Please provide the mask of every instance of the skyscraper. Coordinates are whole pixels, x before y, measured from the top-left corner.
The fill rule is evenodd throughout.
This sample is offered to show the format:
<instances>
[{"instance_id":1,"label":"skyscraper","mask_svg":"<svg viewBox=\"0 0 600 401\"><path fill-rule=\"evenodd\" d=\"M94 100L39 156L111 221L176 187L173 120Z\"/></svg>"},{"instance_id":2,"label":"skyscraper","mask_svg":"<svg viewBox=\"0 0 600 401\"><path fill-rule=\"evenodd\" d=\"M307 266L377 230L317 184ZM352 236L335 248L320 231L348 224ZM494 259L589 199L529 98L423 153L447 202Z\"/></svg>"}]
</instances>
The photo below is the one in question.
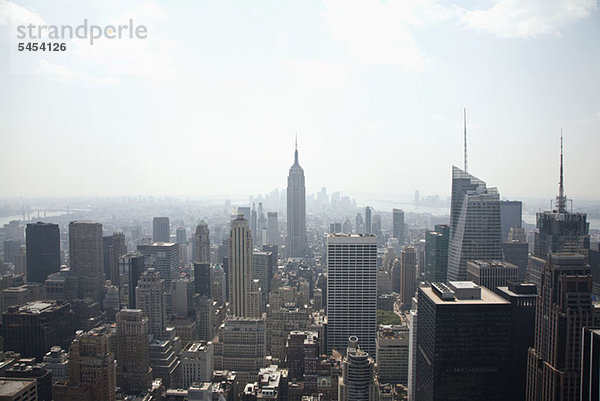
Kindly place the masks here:
<instances>
[{"instance_id":1,"label":"skyscraper","mask_svg":"<svg viewBox=\"0 0 600 401\"><path fill-rule=\"evenodd\" d=\"M170 222L168 217L153 217L153 242L170 242Z\"/></svg>"},{"instance_id":2,"label":"skyscraper","mask_svg":"<svg viewBox=\"0 0 600 401\"><path fill-rule=\"evenodd\" d=\"M87 332L78 331L76 336L71 345L69 352L69 383L76 386L88 386L90 393L90 399L100 401L112 401L116 400L116 362L113 354L109 349L109 328L103 326Z\"/></svg>"},{"instance_id":3,"label":"skyscraper","mask_svg":"<svg viewBox=\"0 0 600 401\"><path fill-rule=\"evenodd\" d=\"M418 291L418 315L416 357L416 380L415 401L458 400L491 400L504 401L509 400L510 345L511 307L510 303L487 289L470 282L451 282L447 285L440 283L434 283L429 287L420 287Z\"/></svg>"},{"instance_id":4,"label":"skyscraper","mask_svg":"<svg viewBox=\"0 0 600 401\"><path fill-rule=\"evenodd\" d=\"M504 200L500 202L501 229L502 233L502 240L505 241L508 239L508 235L512 227L521 227L522 223L522 201L512 201Z\"/></svg>"},{"instance_id":5,"label":"skyscraper","mask_svg":"<svg viewBox=\"0 0 600 401\"><path fill-rule=\"evenodd\" d=\"M229 300L232 315L240 317L249 317L250 296L252 277L252 239L250 230L246 219L242 215L238 215L238 217L231 222L231 228L228 245L229 257L229 268L228 272L229 290Z\"/></svg>"},{"instance_id":6,"label":"skyscraper","mask_svg":"<svg viewBox=\"0 0 600 401\"><path fill-rule=\"evenodd\" d=\"M203 297L210 299L211 297L211 268L210 263L204 263L194 262L194 292L198 294Z\"/></svg>"},{"instance_id":7,"label":"skyscraper","mask_svg":"<svg viewBox=\"0 0 600 401\"><path fill-rule=\"evenodd\" d=\"M10 350L20 353L22 357L35 357L40 361L53 345L59 345L66 348L75 334L75 317L68 303L63 301L34 301L22 305L9 307L7 311L2 314L2 323L0 327L0 334L4 339L4 350Z\"/></svg>"},{"instance_id":8,"label":"skyscraper","mask_svg":"<svg viewBox=\"0 0 600 401\"><path fill-rule=\"evenodd\" d=\"M142 311L138 309L122 309L116 316L116 324L117 332L116 336L118 361L116 375L117 385L127 394L138 394L150 388L151 384L151 371L149 363L148 344L148 318L144 316Z\"/></svg>"},{"instance_id":9,"label":"skyscraper","mask_svg":"<svg viewBox=\"0 0 600 401\"><path fill-rule=\"evenodd\" d=\"M115 233L111 236L107 236L103 237L103 257L104 271L106 279L111 281L112 285L119 286L119 280L118 259L127 253L127 249L125 241L125 237L123 233Z\"/></svg>"},{"instance_id":10,"label":"skyscraper","mask_svg":"<svg viewBox=\"0 0 600 401\"><path fill-rule=\"evenodd\" d=\"M415 248L411 247L403 247L400 257L400 293L402 304L402 308L405 310L409 310L411 305L412 299L415 295L416 285L416 269L417 261Z\"/></svg>"},{"instance_id":11,"label":"skyscraper","mask_svg":"<svg viewBox=\"0 0 600 401\"><path fill-rule=\"evenodd\" d=\"M339 400L344 401L375 401L377 397L374 384L374 362L368 353L359 347L358 343L360 340L355 336L351 336L348 340L348 345L342 368L342 376L340 379L340 389Z\"/></svg>"},{"instance_id":12,"label":"skyscraper","mask_svg":"<svg viewBox=\"0 0 600 401\"><path fill-rule=\"evenodd\" d=\"M371 234L373 233L372 226L372 211L371 209L368 205L365 209L365 234Z\"/></svg>"},{"instance_id":13,"label":"skyscraper","mask_svg":"<svg viewBox=\"0 0 600 401\"><path fill-rule=\"evenodd\" d=\"M165 282L165 288L168 292L171 287L171 282L176 279L178 273L179 261L179 246L175 243L164 243L160 242L149 245L138 245L137 250L144 256L145 266L148 268L154 268L161 276L161 277Z\"/></svg>"},{"instance_id":14,"label":"skyscraper","mask_svg":"<svg viewBox=\"0 0 600 401\"><path fill-rule=\"evenodd\" d=\"M166 337L166 303L164 287L164 281L158 273L153 269L149 269L143 273L138 282L136 290L136 305L149 320L149 333L153 335L157 338L162 339Z\"/></svg>"},{"instance_id":15,"label":"skyscraper","mask_svg":"<svg viewBox=\"0 0 600 401\"><path fill-rule=\"evenodd\" d=\"M393 238L397 238L400 246L404 245L404 214L403 210L394 208L392 213L393 221Z\"/></svg>"},{"instance_id":16,"label":"skyscraper","mask_svg":"<svg viewBox=\"0 0 600 401\"><path fill-rule=\"evenodd\" d=\"M582 327L594 325L594 309L592 303L592 277L584 256L576 254L550 254L544 268L536 308L535 338L534 347L529 349L527 384L527 401L554 400L579 400L580 391Z\"/></svg>"},{"instance_id":17,"label":"skyscraper","mask_svg":"<svg viewBox=\"0 0 600 401\"><path fill-rule=\"evenodd\" d=\"M138 281L145 268L144 263L144 256L138 252L132 252L119 257L119 271L120 279L119 288L121 303L124 306L130 309L136 309L136 289Z\"/></svg>"},{"instance_id":18,"label":"skyscraper","mask_svg":"<svg viewBox=\"0 0 600 401\"><path fill-rule=\"evenodd\" d=\"M203 219L197 226L193 238L193 262L210 263L210 241L209 230L208 226Z\"/></svg>"},{"instance_id":19,"label":"skyscraper","mask_svg":"<svg viewBox=\"0 0 600 401\"><path fill-rule=\"evenodd\" d=\"M589 262L589 250L590 246L589 227L586 213L572 213L567 210L567 204L568 200L564 192L563 159L562 136L561 138L560 168L559 187L559 192L555 202L555 210L538 213L536 217L538 231L535 235L534 250L534 256L539 258L546 259L549 253L577 253L583 255Z\"/></svg>"},{"instance_id":20,"label":"skyscraper","mask_svg":"<svg viewBox=\"0 0 600 401\"><path fill-rule=\"evenodd\" d=\"M342 234L329 234L327 240L327 311L328 317L327 336L328 346L327 353L330 355L332 348L344 353L350 336L358 336L363 349L371 355L375 354L377 296L376 287L377 259L377 239L374 235Z\"/></svg>"},{"instance_id":21,"label":"skyscraper","mask_svg":"<svg viewBox=\"0 0 600 401\"><path fill-rule=\"evenodd\" d=\"M435 225L434 231L426 233L425 259L425 280L431 282L445 282L447 279L448 255L449 237L449 225Z\"/></svg>"},{"instance_id":22,"label":"skyscraper","mask_svg":"<svg viewBox=\"0 0 600 401\"><path fill-rule=\"evenodd\" d=\"M600 352L597 351L600 347L600 328L589 328L587 327L583 329L582 338L582 350L581 401L591 401L600 399Z\"/></svg>"},{"instance_id":23,"label":"skyscraper","mask_svg":"<svg viewBox=\"0 0 600 401\"><path fill-rule=\"evenodd\" d=\"M48 275L60 271L60 239L59 226L55 224L38 222L34 224L27 224L26 229L26 243L27 281L30 282L44 283Z\"/></svg>"},{"instance_id":24,"label":"skyscraper","mask_svg":"<svg viewBox=\"0 0 600 401\"><path fill-rule=\"evenodd\" d=\"M277 212L267 212L267 245L279 245L279 236L280 238L278 223L278 216Z\"/></svg>"},{"instance_id":25,"label":"skyscraper","mask_svg":"<svg viewBox=\"0 0 600 401\"><path fill-rule=\"evenodd\" d=\"M453 165L452 196L451 201L450 234L447 280L466 280L466 260L480 259L489 260L502 260L502 249L499 194L496 188L487 188L485 183L479 179L458 168Z\"/></svg>"},{"instance_id":26,"label":"skyscraper","mask_svg":"<svg viewBox=\"0 0 600 401\"><path fill-rule=\"evenodd\" d=\"M308 249L307 243L306 222L306 196L304 172L298 161L298 151L296 142L294 163L289 170L287 190L287 254L291 257L306 257Z\"/></svg>"},{"instance_id":27,"label":"skyscraper","mask_svg":"<svg viewBox=\"0 0 600 401\"><path fill-rule=\"evenodd\" d=\"M589 263L590 238L589 233L589 225L586 213L572 213L567 210L567 198L564 191L562 136L561 145L559 175L559 192L556 198L554 210L536 214L538 232L534 236L534 252L529 257L526 273L526 277L537 285L538 289L542 288L542 279L545 263L550 253L575 253L583 255ZM596 294L600 294L600 282L593 281L593 290Z\"/></svg>"},{"instance_id":28,"label":"skyscraper","mask_svg":"<svg viewBox=\"0 0 600 401\"><path fill-rule=\"evenodd\" d=\"M103 267L103 256L102 247L103 243L102 234L102 224L87 221L74 221L69 224L69 251L71 272L78 277L79 283L78 298L84 298L88 297L96 301L101 302L103 297L103 289L105 278Z\"/></svg>"}]
</instances>

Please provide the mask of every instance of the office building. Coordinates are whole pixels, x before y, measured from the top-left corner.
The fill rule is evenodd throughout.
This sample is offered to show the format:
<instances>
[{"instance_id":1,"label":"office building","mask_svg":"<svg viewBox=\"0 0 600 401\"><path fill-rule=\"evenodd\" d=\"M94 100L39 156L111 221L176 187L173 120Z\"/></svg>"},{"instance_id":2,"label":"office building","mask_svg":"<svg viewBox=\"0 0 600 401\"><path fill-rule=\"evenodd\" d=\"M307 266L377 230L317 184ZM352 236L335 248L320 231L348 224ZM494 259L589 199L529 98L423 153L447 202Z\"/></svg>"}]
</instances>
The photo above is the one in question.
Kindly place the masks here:
<instances>
[{"instance_id":1,"label":"office building","mask_svg":"<svg viewBox=\"0 0 600 401\"><path fill-rule=\"evenodd\" d=\"M194 292L202 297L207 297L205 298L211 299L211 285L212 281L211 276L211 268L210 263L206 262L194 262Z\"/></svg>"},{"instance_id":2,"label":"office building","mask_svg":"<svg viewBox=\"0 0 600 401\"><path fill-rule=\"evenodd\" d=\"M495 291L496 287L503 287L507 286L509 281L517 281L519 278L519 268L511 263L493 260L488 261L480 260L467 261L467 280L487 288L492 291Z\"/></svg>"},{"instance_id":3,"label":"office building","mask_svg":"<svg viewBox=\"0 0 600 401\"><path fill-rule=\"evenodd\" d=\"M277 212L267 212L267 245L279 245L280 239L279 229L278 224L278 216Z\"/></svg>"},{"instance_id":4,"label":"office building","mask_svg":"<svg viewBox=\"0 0 600 401\"><path fill-rule=\"evenodd\" d=\"M519 267L519 279L524 280L526 276L526 271L528 263L529 249L529 245L524 238L525 236L523 228L511 228L509 235L509 239L503 242L503 252L504 260Z\"/></svg>"},{"instance_id":5,"label":"office building","mask_svg":"<svg viewBox=\"0 0 600 401\"><path fill-rule=\"evenodd\" d=\"M404 238L404 214L403 210L394 208L392 212L392 224L393 238L398 238L399 246L403 246L405 241Z\"/></svg>"},{"instance_id":6,"label":"office building","mask_svg":"<svg viewBox=\"0 0 600 401\"><path fill-rule=\"evenodd\" d=\"M193 262L206 263L210 263L210 234L208 226L203 219L197 226L195 232L193 236Z\"/></svg>"},{"instance_id":7,"label":"office building","mask_svg":"<svg viewBox=\"0 0 600 401\"><path fill-rule=\"evenodd\" d=\"M144 316L148 318L149 332L155 337L161 339L166 338L166 297L164 287L164 281L160 275L153 269L149 269L142 274L138 282L136 290L136 306L143 311Z\"/></svg>"},{"instance_id":8,"label":"office building","mask_svg":"<svg viewBox=\"0 0 600 401\"><path fill-rule=\"evenodd\" d=\"M151 386L151 371L149 362L148 341L149 328L148 325L148 318L144 316L142 310L136 309L122 309L116 316L116 330L117 354L118 358L117 362L116 379L117 385L127 394L138 394L148 390Z\"/></svg>"},{"instance_id":9,"label":"office building","mask_svg":"<svg viewBox=\"0 0 600 401\"><path fill-rule=\"evenodd\" d=\"M118 258L120 280L119 289L121 305L125 306L130 309L136 309L136 289L138 281L145 267L143 254L136 252L132 252Z\"/></svg>"},{"instance_id":10,"label":"office building","mask_svg":"<svg viewBox=\"0 0 600 401\"><path fill-rule=\"evenodd\" d=\"M594 401L600 399L600 329L593 327L584 327L582 330L582 342L581 381L581 388L580 401Z\"/></svg>"},{"instance_id":11,"label":"office building","mask_svg":"<svg viewBox=\"0 0 600 401\"><path fill-rule=\"evenodd\" d=\"M34 301L23 305L9 307L7 311L2 314L2 324L0 328L0 336L4 338L4 350L10 350L20 353L22 357L33 357L40 361L52 346L58 345L66 349L75 334L75 317L68 303L61 301Z\"/></svg>"},{"instance_id":12,"label":"office building","mask_svg":"<svg viewBox=\"0 0 600 401\"><path fill-rule=\"evenodd\" d=\"M393 325L384 325L379 327L376 340L376 354L377 372L380 383L395 384L401 384L406 387L408 383L409 351L409 330L407 326Z\"/></svg>"},{"instance_id":13,"label":"office building","mask_svg":"<svg viewBox=\"0 0 600 401\"><path fill-rule=\"evenodd\" d=\"M181 354L182 383L184 388L189 388L194 382L207 382L211 380L213 371L213 364L214 348L212 342L196 341L197 342L192 342L185 347Z\"/></svg>"},{"instance_id":14,"label":"office building","mask_svg":"<svg viewBox=\"0 0 600 401\"><path fill-rule=\"evenodd\" d=\"M416 289L416 280L417 258L415 247L403 247L400 256L400 297L402 304L402 309L409 310L411 306L412 298L414 297Z\"/></svg>"},{"instance_id":15,"label":"office building","mask_svg":"<svg viewBox=\"0 0 600 401\"><path fill-rule=\"evenodd\" d=\"M286 240L287 254L290 257L306 257L308 251L306 225L306 193L304 172L298 161L298 151L296 142L294 158L294 162L289 171L287 189L287 242Z\"/></svg>"},{"instance_id":16,"label":"office building","mask_svg":"<svg viewBox=\"0 0 600 401\"><path fill-rule=\"evenodd\" d=\"M79 282L78 293L78 298L90 298L96 301L101 302L103 298L103 289L105 278L103 264L103 255L102 248L103 244L101 224L87 221L74 221L69 224L69 245L70 267L71 273L77 277Z\"/></svg>"},{"instance_id":17,"label":"office building","mask_svg":"<svg viewBox=\"0 0 600 401\"><path fill-rule=\"evenodd\" d=\"M522 201L515 201L502 200L500 203L501 229L502 235L502 241L507 241L509 233L511 228L515 227L520 228L522 225Z\"/></svg>"},{"instance_id":18,"label":"office building","mask_svg":"<svg viewBox=\"0 0 600 401\"><path fill-rule=\"evenodd\" d=\"M457 282L449 281L448 285L441 283L433 283L427 287L420 287L418 291L418 311L415 400L490 400L505 401L509 399L510 347L511 307L509 302L485 288L470 282Z\"/></svg>"},{"instance_id":19,"label":"office building","mask_svg":"<svg viewBox=\"0 0 600 401\"><path fill-rule=\"evenodd\" d=\"M535 315L537 295L537 291L535 285L530 283L514 282L509 282L507 286L498 287L494 290L498 295L511 303L510 352L510 375L509 380L510 384L509 395L508 399L516 401L524 401L526 394L527 362L528 349L534 345L535 322Z\"/></svg>"},{"instance_id":20,"label":"office building","mask_svg":"<svg viewBox=\"0 0 600 401\"><path fill-rule=\"evenodd\" d=\"M448 269L447 280L466 280L466 261L479 259L486 260L502 260L502 240L500 218L500 201L498 191L494 188L487 188L485 183L479 179L458 168L453 166L452 194L451 203L450 230Z\"/></svg>"},{"instance_id":21,"label":"office building","mask_svg":"<svg viewBox=\"0 0 600 401\"><path fill-rule=\"evenodd\" d=\"M374 235L344 234L335 234L327 236L327 305L328 323L327 327L328 355L334 348L340 352L345 352L349 336L356 336L360 338L362 348L371 355L375 355L376 317L377 302L376 283L377 261L377 239Z\"/></svg>"},{"instance_id":22,"label":"office building","mask_svg":"<svg viewBox=\"0 0 600 401\"><path fill-rule=\"evenodd\" d=\"M153 242L163 242L167 243L170 242L170 222L168 217L153 217Z\"/></svg>"},{"instance_id":23,"label":"office building","mask_svg":"<svg viewBox=\"0 0 600 401\"><path fill-rule=\"evenodd\" d=\"M109 339L110 329L106 327L99 327L91 330L87 332L79 331L73 341L69 350L69 384L76 386L87 386L89 389L90 400L105 401L116 401L116 361L113 353L109 348Z\"/></svg>"},{"instance_id":24,"label":"office building","mask_svg":"<svg viewBox=\"0 0 600 401\"><path fill-rule=\"evenodd\" d=\"M137 251L143 255L146 268L154 268L156 272L160 274L161 278L165 281L165 289L169 290L171 286L171 281L177 278L179 265L179 246L175 243L164 243L160 242L149 245L138 245Z\"/></svg>"},{"instance_id":25,"label":"office building","mask_svg":"<svg viewBox=\"0 0 600 401\"><path fill-rule=\"evenodd\" d=\"M167 388L178 388L181 384L181 364L179 359L177 356L179 347L170 339L158 339L154 338L148 345L149 359L153 379L161 379L163 384Z\"/></svg>"},{"instance_id":26,"label":"office building","mask_svg":"<svg viewBox=\"0 0 600 401\"><path fill-rule=\"evenodd\" d=\"M55 383L58 381L68 380L68 356L66 351L59 346L52 346L49 352L44 356L43 361L46 365L47 369L52 372L52 382Z\"/></svg>"},{"instance_id":27,"label":"office building","mask_svg":"<svg viewBox=\"0 0 600 401\"><path fill-rule=\"evenodd\" d=\"M227 317L219 329L219 333L214 344L214 369L236 371L240 384L244 385L249 382L252 382L258 373L259 369L265 366L266 348L266 343L265 320L257 318L237 317Z\"/></svg>"},{"instance_id":28,"label":"office building","mask_svg":"<svg viewBox=\"0 0 600 401\"><path fill-rule=\"evenodd\" d=\"M228 244L229 257L228 261L229 265L228 273L229 289L229 300L231 312L233 316L244 317L249 317L250 296L252 277L252 239L247 220L240 215L231 222L231 229Z\"/></svg>"},{"instance_id":29,"label":"office building","mask_svg":"<svg viewBox=\"0 0 600 401\"><path fill-rule=\"evenodd\" d=\"M448 257L449 235L449 225L435 225L434 231L427 232L426 236L425 255L425 272L424 277L427 282L445 282L447 279Z\"/></svg>"},{"instance_id":30,"label":"office building","mask_svg":"<svg viewBox=\"0 0 600 401\"><path fill-rule=\"evenodd\" d=\"M372 211L371 209L368 205L365 209L365 234L371 234L373 233L372 226Z\"/></svg>"},{"instance_id":31,"label":"office building","mask_svg":"<svg viewBox=\"0 0 600 401\"><path fill-rule=\"evenodd\" d=\"M106 279L111 281L112 285L119 286L119 267L118 262L120 256L127 254L127 248L125 242L125 237L123 233L115 233L111 236L107 236L103 237L103 255L104 271Z\"/></svg>"},{"instance_id":32,"label":"office building","mask_svg":"<svg viewBox=\"0 0 600 401\"><path fill-rule=\"evenodd\" d=\"M342 373L339 384L340 391L339 396L339 400L344 401L377 401L377 396L375 382L374 363L369 354L360 348L358 343L360 340L355 336L350 336L349 342L342 365Z\"/></svg>"},{"instance_id":33,"label":"office building","mask_svg":"<svg viewBox=\"0 0 600 401\"><path fill-rule=\"evenodd\" d=\"M590 271L590 266L586 263L585 256L577 254L550 254L543 272L536 310L534 347L529 349L527 383L527 400L579 400L581 379L581 354L582 328L594 325L594 309L592 303L592 277Z\"/></svg>"},{"instance_id":34,"label":"office building","mask_svg":"<svg viewBox=\"0 0 600 401\"><path fill-rule=\"evenodd\" d=\"M14 378L0 377L0 400L5 401L38 401L37 387L35 379L26 379Z\"/></svg>"},{"instance_id":35,"label":"office building","mask_svg":"<svg viewBox=\"0 0 600 401\"><path fill-rule=\"evenodd\" d=\"M180 245L184 245L187 241L186 235L186 231L185 227L178 227L176 230L176 243Z\"/></svg>"},{"instance_id":36,"label":"office building","mask_svg":"<svg viewBox=\"0 0 600 401\"><path fill-rule=\"evenodd\" d=\"M273 252L268 252L262 251L260 252L254 252L253 254L252 275L253 279L258 279L263 303L265 306L267 301L268 295L271 290L271 279L277 267L277 261L275 260Z\"/></svg>"},{"instance_id":37,"label":"office building","mask_svg":"<svg viewBox=\"0 0 600 401\"><path fill-rule=\"evenodd\" d=\"M4 370L4 375L6 378L25 379L35 379L37 390L37 401L52 401L52 373L47 368L44 363L36 363L23 359Z\"/></svg>"},{"instance_id":38,"label":"office building","mask_svg":"<svg viewBox=\"0 0 600 401\"><path fill-rule=\"evenodd\" d=\"M27 224L26 231L26 243L27 281L30 282L44 283L48 275L60 271L60 239L59 226L55 224L38 222L34 224Z\"/></svg>"}]
</instances>

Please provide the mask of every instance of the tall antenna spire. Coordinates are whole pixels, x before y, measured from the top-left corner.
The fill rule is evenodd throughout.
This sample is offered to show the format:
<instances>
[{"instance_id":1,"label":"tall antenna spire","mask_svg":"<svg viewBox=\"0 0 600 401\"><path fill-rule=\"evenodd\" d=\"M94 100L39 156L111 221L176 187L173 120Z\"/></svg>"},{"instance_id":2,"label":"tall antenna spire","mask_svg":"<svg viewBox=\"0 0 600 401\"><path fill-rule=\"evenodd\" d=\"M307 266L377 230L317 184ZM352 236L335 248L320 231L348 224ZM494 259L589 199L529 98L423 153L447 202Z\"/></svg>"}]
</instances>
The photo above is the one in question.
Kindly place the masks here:
<instances>
[{"instance_id":1,"label":"tall antenna spire","mask_svg":"<svg viewBox=\"0 0 600 401\"><path fill-rule=\"evenodd\" d=\"M559 189L559 193L557 197L557 208L559 213L566 213L566 207L567 199L564 193L564 188L563 165L563 140L562 127L561 129L561 140L560 163L560 170Z\"/></svg>"},{"instance_id":2,"label":"tall antenna spire","mask_svg":"<svg viewBox=\"0 0 600 401\"><path fill-rule=\"evenodd\" d=\"M295 139L295 159L294 164L297 165L298 165L298 155L297 138L297 134L296 132Z\"/></svg>"},{"instance_id":3,"label":"tall antenna spire","mask_svg":"<svg viewBox=\"0 0 600 401\"><path fill-rule=\"evenodd\" d=\"M466 108L464 108L464 171L467 172L468 172L467 158L467 137L466 118Z\"/></svg>"}]
</instances>

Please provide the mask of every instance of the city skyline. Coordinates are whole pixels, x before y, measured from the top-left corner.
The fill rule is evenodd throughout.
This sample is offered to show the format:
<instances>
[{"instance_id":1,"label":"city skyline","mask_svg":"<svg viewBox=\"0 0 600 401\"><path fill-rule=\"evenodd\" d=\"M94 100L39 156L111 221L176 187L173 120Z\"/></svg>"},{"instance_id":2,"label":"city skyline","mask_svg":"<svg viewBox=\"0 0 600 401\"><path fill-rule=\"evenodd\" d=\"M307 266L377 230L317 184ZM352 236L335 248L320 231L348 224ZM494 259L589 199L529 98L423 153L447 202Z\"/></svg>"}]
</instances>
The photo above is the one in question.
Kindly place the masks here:
<instances>
[{"instance_id":1,"label":"city skyline","mask_svg":"<svg viewBox=\"0 0 600 401\"><path fill-rule=\"evenodd\" d=\"M565 135L566 192L574 199L599 200L600 189L574 177L582 177L594 169L594 149L600 148L600 100L596 91L600 58L593 48L600 29L597 1L535 2L525 5L506 0L475 5L429 0L410 2L356 1L350 8L331 0L315 1L295 5L271 5L259 16L245 4L235 6L196 4L190 7L159 2L116 2L71 4L60 11L42 1L1 2L0 9L0 50L12 56L2 59L0 116L5 122L2 139L7 156L0 161L0 168L13 173L0 191L0 197L152 195L216 195L262 193L285 186L285 170L294 134L298 132L310 194L325 186L358 196L407 197L413 192L449 194L450 166L462 165L463 110L466 106L470 173L484 178L509 198L537 197L544 200L554 195L555 177L543 173L554 169L561 127ZM96 24L122 21L126 15L149 28L146 41L97 42L93 48L76 40L68 43L71 51L60 55L35 55L20 61L10 36L19 23L78 24L85 18ZM248 180L239 180L237 170L223 162L225 153L247 167ZM213 173L197 177L194 169L197 157L215 168ZM156 160L175 161L153 167ZM200 35L190 27L203 26Z\"/></svg>"}]
</instances>

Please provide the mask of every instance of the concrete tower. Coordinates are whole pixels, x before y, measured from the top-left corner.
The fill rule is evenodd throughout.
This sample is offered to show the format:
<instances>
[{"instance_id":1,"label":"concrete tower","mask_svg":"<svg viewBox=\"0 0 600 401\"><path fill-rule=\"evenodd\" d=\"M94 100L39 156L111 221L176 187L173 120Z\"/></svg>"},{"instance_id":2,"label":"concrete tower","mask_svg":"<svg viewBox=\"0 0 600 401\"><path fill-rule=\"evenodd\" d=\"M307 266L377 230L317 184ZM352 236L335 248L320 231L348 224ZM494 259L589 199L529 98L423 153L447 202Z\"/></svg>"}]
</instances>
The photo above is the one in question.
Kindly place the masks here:
<instances>
[{"instance_id":1,"label":"concrete tower","mask_svg":"<svg viewBox=\"0 0 600 401\"><path fill-rule=\"evenodd\" d=\"M250 317L250 296L252 277L252 238L248 222L241 214L231 222L231 228L228 245L229 269L228 279L229 283L229 300L232 315L240 317Z\"/></svg>"}]
</instances>

